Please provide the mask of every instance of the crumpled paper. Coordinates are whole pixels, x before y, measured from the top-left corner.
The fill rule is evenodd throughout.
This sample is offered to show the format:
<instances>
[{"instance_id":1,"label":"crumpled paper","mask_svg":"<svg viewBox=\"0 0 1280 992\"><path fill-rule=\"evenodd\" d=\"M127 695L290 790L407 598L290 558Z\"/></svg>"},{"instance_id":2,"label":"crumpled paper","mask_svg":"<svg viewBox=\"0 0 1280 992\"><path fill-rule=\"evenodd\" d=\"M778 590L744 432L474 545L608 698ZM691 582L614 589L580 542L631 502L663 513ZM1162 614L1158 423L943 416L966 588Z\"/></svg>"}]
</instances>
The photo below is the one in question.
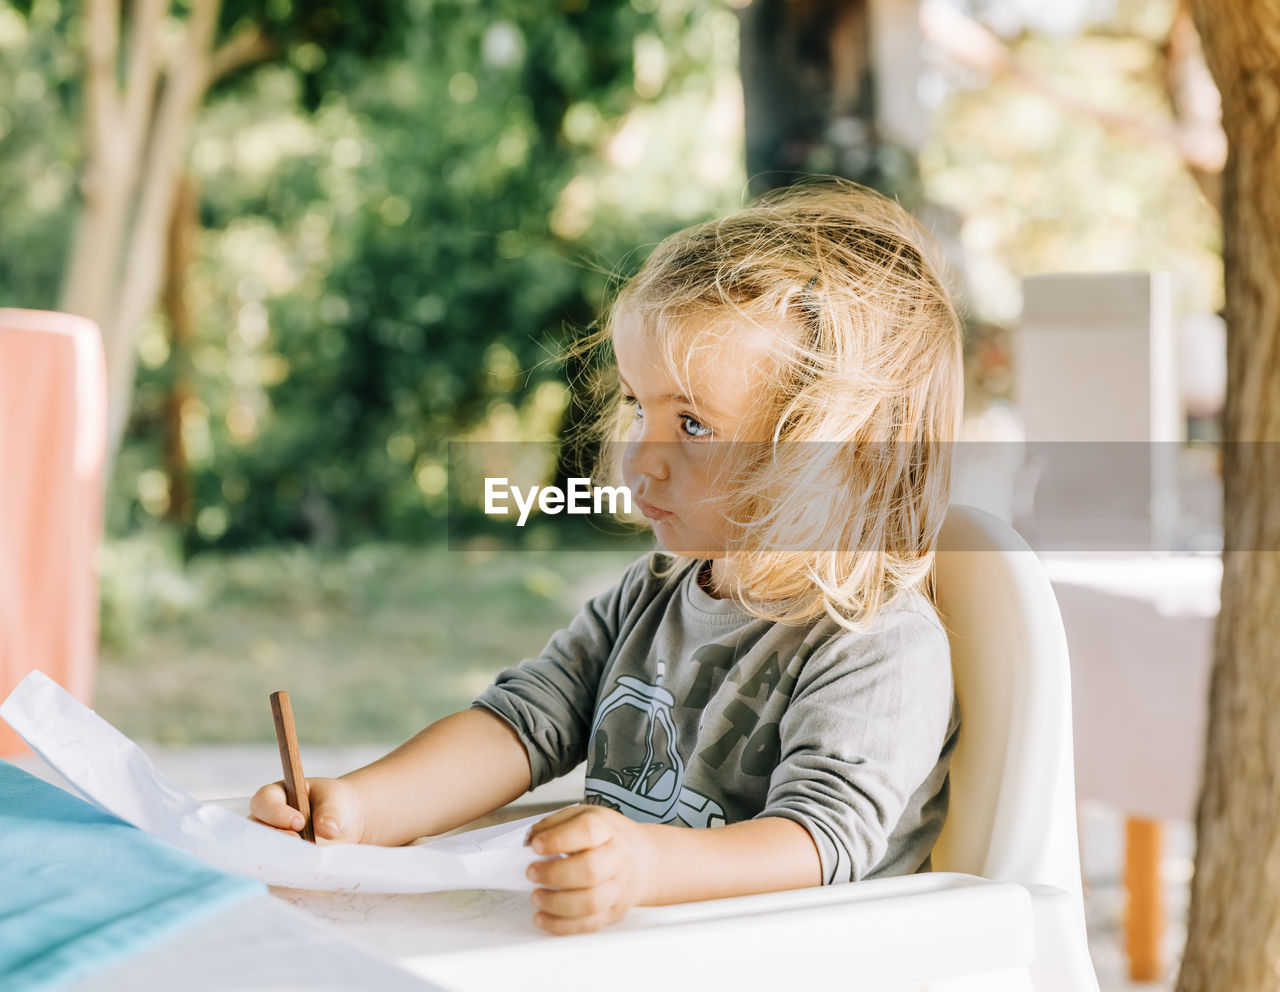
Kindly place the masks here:
<instances>
[{"instance_id":1,"label":"crumpled paper","mask_svg":"<svg viewBox=\"0 0 1280 992\"><path fill-rule=\"evenodd\" d=\"M32 671L0 706L0 714L40 757L63 776L90 803L224 870L256 878L270 885L314 890L405 893L463 889L534 890L525 873L537 856L523 842L526 831L546 813L425 843L396 848L342 844L312 845L214 805L201 802L164 777L135 743L41 673Z\"/></svg>"}]
</instances>

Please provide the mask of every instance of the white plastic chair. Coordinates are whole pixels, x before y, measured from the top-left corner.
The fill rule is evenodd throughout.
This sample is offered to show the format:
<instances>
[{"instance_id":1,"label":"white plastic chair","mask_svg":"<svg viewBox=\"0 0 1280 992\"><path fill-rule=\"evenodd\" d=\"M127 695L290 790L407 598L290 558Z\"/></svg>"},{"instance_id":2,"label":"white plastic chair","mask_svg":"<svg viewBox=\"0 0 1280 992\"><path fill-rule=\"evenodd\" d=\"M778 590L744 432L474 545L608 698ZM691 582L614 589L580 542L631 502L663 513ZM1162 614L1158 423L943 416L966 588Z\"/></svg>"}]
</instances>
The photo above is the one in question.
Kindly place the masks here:
<instances>
[{"instance_id":1,"label":"white plastic chair","mask_svg":"<svg viewBox=\"0 0 1280 992\"><path fill-rule=\"evenodd\" d=\"M1085 935L1075 806L1069 657L1063 624L1049 579L1035 554L1010 525L979 509L952 505L940 536L936 569L939 604L950 638L954 675L963 723L952 764L949 816L933 853L934 870L967 873L993 881L1017 883L1029 889L1036 914L1036 960L1031 969L1035 990L1093 990L1097 988Z\"/></svg>"}]
</instances>

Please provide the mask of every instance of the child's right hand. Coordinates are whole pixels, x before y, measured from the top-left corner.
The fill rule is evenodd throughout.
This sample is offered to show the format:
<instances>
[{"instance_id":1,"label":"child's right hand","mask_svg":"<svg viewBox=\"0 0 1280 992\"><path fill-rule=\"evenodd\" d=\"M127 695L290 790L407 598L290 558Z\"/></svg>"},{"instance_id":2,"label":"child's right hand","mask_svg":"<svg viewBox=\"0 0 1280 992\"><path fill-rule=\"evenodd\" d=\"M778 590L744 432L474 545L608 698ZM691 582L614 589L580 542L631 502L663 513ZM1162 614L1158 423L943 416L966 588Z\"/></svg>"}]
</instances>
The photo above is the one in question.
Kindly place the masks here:
<instances>
[{"instance_id":1,"label":"child's right hand","mask_svg":"<svg viewBox=\"0 0 1280 992\"><path fill-rule=\"evenodd\" d=\"M316 778L307 780L308 793L316 842L343 843L361 843L366 829L358 795L351 784L340 779ZM287 805L282 781L261 787L250 800L250 818L271 827L296 835L303 827L303 817L299 811Z\"/></svg>"}]
</instances>

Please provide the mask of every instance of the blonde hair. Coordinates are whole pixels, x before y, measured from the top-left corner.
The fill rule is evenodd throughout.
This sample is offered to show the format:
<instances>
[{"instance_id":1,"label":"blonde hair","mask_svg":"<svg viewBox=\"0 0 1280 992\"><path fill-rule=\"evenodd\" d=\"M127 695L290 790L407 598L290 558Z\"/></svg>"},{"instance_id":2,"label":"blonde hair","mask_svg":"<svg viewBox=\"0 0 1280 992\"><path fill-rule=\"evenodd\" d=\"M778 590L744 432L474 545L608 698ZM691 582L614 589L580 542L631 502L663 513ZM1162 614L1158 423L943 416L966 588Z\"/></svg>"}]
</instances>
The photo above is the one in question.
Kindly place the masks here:
<instances>
[{"instance_id":1,"label":"blonde hair","mask_svg":"<svg viewBox=\"0 0 1280 992\"><path fill-rule=\"evenodd\" d=\"M764 457L750 458L733 479L735 595L756 616L799 625L827 615L849 630L863 630L896 594L916 587L933 599L931 572L935 541L949 501L951 444L958 437L963 389L960 327L930 237L899 205L866 188L831 179L777 191L726 218L700 224L667 237L621 290L582 350L610 343L619 318L625 314L652 333L672 370L688 369L699 318L727 312L767 330L772 363L756 407L766 442ZM603 415L595 422L595 438L622 441L631 413L622 402L611 363L603 380ZM605 444L604 475L620 479L619 444Z\"/></svg>"}]
</instances>

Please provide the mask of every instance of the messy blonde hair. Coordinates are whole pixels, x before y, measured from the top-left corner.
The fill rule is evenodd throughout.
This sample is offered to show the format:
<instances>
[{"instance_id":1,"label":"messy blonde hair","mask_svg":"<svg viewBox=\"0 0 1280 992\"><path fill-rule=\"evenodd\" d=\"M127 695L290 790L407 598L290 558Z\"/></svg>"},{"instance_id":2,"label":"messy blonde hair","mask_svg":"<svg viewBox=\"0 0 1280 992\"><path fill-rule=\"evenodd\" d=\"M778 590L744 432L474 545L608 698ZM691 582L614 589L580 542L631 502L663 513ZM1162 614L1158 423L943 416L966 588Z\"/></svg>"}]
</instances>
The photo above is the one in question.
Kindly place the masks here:
<instances>
[{"instance_id":1,"label":"messy blonde hair","mask_svg":"<svg viewBox=\"0 0 1280 992\"><path fill-rule=\"evenodd\" d=\"M699 224L666 238L619 293L584 348L610 344L620 318L637 319L675 375L686 374L706 319L748 322L767 329L771 364L755 403L765 456L742 459L727 491L733 495L735 597L755 616L800 625L828 615L848 630L866 630L885 603L904 590L920 588L931 600L934 543L948 504L951 443L958 437L963 389L960 328L929 236L900 206L867 188L831 179L777 191L726 218ZM612 362L604 378L603 410L593 436L610 443L624 439L633 413L622 402ZM620 480L621 444L605 443L603 475Z\"/></svg>"}]
</instances>

